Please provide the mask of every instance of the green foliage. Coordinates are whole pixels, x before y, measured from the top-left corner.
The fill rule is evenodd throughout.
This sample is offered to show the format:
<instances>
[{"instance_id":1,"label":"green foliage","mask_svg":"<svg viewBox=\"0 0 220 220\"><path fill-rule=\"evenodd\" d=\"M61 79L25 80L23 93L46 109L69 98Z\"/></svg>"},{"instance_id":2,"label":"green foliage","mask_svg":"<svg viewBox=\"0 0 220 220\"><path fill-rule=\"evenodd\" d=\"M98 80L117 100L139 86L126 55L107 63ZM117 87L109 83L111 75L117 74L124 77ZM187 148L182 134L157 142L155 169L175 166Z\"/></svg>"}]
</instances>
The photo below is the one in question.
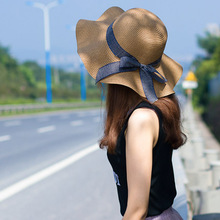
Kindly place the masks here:
<instances>
[{"instance_id":1,"label":"green foliage","mask_svg":"<svg viewBox=\"0 0 220 220\"><path fill-rule=\"evenodd\" d=\"M33 73L34 77L36 81L37 82L41 82L45 81L45 70L34 61L27 61L23 63L24 66L30 69L31 69L31 70Z\"/></svg>"},{"instance_id":2,"label":"green foliage","mask_svg":"<svg viewBox=\"0 0 220 220\"><path fill-rule=\"evenodd\" d=\"M1 43L0 46L0 64L4 65L7 69L11 69L12 70L17 67L17 61L10 56L9 48L7 47L5 47L1 46Z\"/></svg>"},{"instance_id":3,"label":"green foliage","mask_svg":"<svg viewBox=\"0 0 220 220\"><path fill-rule=\"evenodd\" d=\"M202 106L205 108L208 104L210 97L209 98L208 84L209 80L216 76L220 69L220 37L214 36L209 33L206 33L205 37L198 37L198 43L202 49L204 49L207 55L208 56L204 57L199 56L194 60L192 66L196 69L195 73L198 80L198 88L194 90L193 99L194 105L198 106Z\"/></svg>"},{"instance_id":4,"label":"green foliage","mask_svg":"<svg viewBox=\"0 0 220 220\"><path fill-rule=\"evenodd\" d=\"M220 120L215 120L219 117L220 107L220 97L215 98L210 96L209 91L208 84L211 79L216 76L220 69L220 37L206 33L205 37L198 37L198 43L201 48L205 50L207 56L205 57L198 56L194 61L192 65L193 65L196 70L195 73L198 80L198 88L194 90L193 97L193 103L196 108L202 110L202 116L204 120L208 125L210 129L220 142Z\"/></svg>"},{"instance_id":5,"label":"green foliage","mask_svg":"<svg viewBox=\"0 0 220 220\"><path fill-rule=\"evenodd\" d=\"M219 142L220 140L220 120L215 120L219 117L220 107L220 95L219 97L213 98L210 101L206 108L206 112L203 113L203 118L207 124L208 124L210 129L215 136L218 140Z\"/></svg>"},{"instance_id":6,"label":"green foliage","mask_svg":"<svg viewBox=\"0 0 220 220\"><path fill-rule=\"evenodd\" d=\"M28 86L28 82L24 73L20 68L20 67L17 61L13 58L10 55L8 48L3 48L5 47L0 46L0 98L11 97L22 97L25 92L25 91Z\"/></svg>"},{"instance_id":7,"label":"green foliage","mask_svg":"<svg viewBox=\"0 0 220 220\"><path fill-rule=\"evenodd\" d=\"M197 77L198 81L198 87L194 92L194 100L196 105L201 105L205 106L208 102L209 98L208 87L208 82L212 77L216 75L217 71L216 68L215 61L211 60L204 60L199 66L196 71L195 73Z\"/></svg>"},{"instance_id":8,"label":"green foliage","mask_svg":"<svg viewBox=\"0 0 220 220\"><path fill-rule=\"evenodd\" d=\"M198 36L198 39L197 39L199 47L205 50L205 51L208 55L212 55L215 51L219 44L219 37L208 32L206 32L205 35L205 37Z\"/></svg>"},{"instance_id":9,"label":"green foliage","mask_svg":"<svg viewBox=\"0 0 220 220\"><path fill-rule=\"evenodd\" d=\"M79 93L80 89L80 74L78 73L68 73L62 70L58 70L59 77L60 81L59 87L62 88L66 88L78 91ZM54 74L54 71L53 72Z\"/></svg>"},{"instance_id":10,"label":"green foliage","mask_svg":"<svg viewBox=\"0 0 220 220\"><path fill-rule=\"evenodd\" d=\"M23 75L26 80L26 81L28 85L28 86L32 87L36 87L36 82L32 69L29 68L24 65L21 65L20 64L19 69Z\"/></svg>"},{"instance_id":11,"label":"green foliage","mask_svg":"<svg viewBox=\"0 0 220 220\"><path fill-rule=\"evenodd\" d=\"M35 100L45 100L46 94L45 69L34 61L27 61L21 64L18 63L10 54L9 48L0 45L0 104L9 103L8 100L10 100L10 103L17 102L19 99L18 103L25 102L24 100L35 102ZM51 68L52 80L52 84L53 100L59 99L60 100L80 100L81 96L80 85L80 73L68 72L61 69L57 69ZM95 85L95 81L88 73L86 76L87 99L91 100L95 100L100 99L101 93L99 89Z\"/></svg>"}]
</instances>

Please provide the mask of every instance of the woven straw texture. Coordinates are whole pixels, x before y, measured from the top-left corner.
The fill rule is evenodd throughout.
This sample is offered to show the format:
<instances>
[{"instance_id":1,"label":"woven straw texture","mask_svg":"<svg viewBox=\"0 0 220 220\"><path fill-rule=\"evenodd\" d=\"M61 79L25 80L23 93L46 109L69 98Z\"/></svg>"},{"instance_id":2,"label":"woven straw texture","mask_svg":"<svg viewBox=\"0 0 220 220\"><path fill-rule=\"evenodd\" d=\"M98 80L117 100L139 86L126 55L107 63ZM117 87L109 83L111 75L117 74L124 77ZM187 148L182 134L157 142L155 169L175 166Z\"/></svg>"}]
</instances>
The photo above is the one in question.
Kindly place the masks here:
<instances>
[{"instance_id":1,"label":"woven straw texture","mask_svg":"<svg viewBox=\"0 0 220 220\"><path fill-rule=\"evenodd\" d=\"M87 70L92 77L95 78L99 69L107 64L121 60L114 55L108 46L106 39L106 32L109 25L114 21L113 28L114 34L118 42L122 48L136 58L141 63L146 65L152 63L162 56L160 63L154 68L167 79L166 83L162 84L154 80L154 87L157 97L163 97L168 95L174 93L173 89L182 74L182 66L163 53L167 39L167 31L165 26L159 18L151 12L147 10L138 8L131 9L125 12L120 7L111 7L102 14L96 21L86 20L79 20L76 28L77 50ZM102 83L117 84L123 85L129 87L135 91L141 96L145 97L140 77L139 70L135 71L119 73L107 77L101 81Z\"/></svg>"}]
</instances>

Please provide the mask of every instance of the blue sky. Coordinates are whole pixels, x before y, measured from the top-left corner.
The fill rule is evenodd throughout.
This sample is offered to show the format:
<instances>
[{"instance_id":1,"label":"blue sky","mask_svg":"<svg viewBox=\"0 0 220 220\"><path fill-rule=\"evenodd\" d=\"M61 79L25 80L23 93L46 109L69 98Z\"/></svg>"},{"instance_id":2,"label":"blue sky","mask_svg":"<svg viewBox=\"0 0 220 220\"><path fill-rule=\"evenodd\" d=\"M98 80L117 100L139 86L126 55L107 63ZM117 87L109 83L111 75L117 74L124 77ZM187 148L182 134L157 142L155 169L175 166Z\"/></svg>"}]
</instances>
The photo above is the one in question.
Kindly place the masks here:
<instances>
[{"instance_id":1,"label":"blue sky","mask_svg":"<svg viewBox=\"0 0 220 220\"><path fill-rule=\"evenodd\" d=\"M112 6L118 6L125 10L136 7L144 8L153 12L164 22L168 30L168 40L165 52L166 54L182 63L191 59L197 54L201 52L197 46L196 39L196 35L202 35L208 24L216 23L220 25L220 18L219 14L220 0L186 0L182 1L174 0L156 0L152 1L144 0L82 0L78 1L72 0L64 0L64 3L58 7L51 9L50 14L51 50L52 60L52 64L73 63L76 67L78 63L78 57L76 51L76 45L75 34L73 30L68 30L66 26L69 25L75 26L77 22L80 18L95 20L108 8ZM44 43L43 20L43 15L41 10L27 6L24 0L0 0L0 43L4 46L9 46L12 55L21 61L28 60L35 60L41 63L44 63ZM51 2L51 0L38 0L38 2L47 3Z\"/></svg>"}]
</instances>

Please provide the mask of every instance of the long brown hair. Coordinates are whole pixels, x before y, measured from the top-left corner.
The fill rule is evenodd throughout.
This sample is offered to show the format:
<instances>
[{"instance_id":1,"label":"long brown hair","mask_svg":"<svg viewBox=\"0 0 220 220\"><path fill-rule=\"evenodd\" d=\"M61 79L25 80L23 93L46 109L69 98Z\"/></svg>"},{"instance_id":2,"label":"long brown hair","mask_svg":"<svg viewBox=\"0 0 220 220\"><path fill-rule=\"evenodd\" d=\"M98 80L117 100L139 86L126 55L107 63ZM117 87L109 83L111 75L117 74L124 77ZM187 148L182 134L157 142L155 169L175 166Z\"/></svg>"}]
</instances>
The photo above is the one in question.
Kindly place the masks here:
<instances>
[{"instance_id":1,"label":"long brown hair","mask_svg":"<svg viewBox=\"0 0 220 220\"><path fill-rule=\"evenodd\" d=\"M106 101L106 119L105 123L104 136L100 140L99 144L100 148L107 147L108 153L114 153L118 136L126 119L127 113L131 110L139 103L143 100L149 102L146 98L142 97L134 91L126 86L113 84L108 84L108 87ZM163 117L163 123L162 121L163 128L166 134L166 139L171 145L173 149L176 149L185 143L186 137L181 130L181 126L180 109L179 105L178 100L174 94L168 96L160 98L154 103L152 104L159 108L162 113Z\"/></svg>"}]
</instances>

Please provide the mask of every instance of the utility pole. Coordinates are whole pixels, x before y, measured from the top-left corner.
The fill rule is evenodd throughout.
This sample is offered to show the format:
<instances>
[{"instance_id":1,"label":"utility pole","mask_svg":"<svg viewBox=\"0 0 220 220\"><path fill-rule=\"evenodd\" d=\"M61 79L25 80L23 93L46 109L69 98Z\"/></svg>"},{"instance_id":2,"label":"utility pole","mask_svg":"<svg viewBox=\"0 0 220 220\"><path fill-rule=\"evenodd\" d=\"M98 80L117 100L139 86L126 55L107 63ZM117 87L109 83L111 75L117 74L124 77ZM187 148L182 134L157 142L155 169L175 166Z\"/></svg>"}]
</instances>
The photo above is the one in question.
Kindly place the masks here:
<instances>
[{"instance_id":1,"label":"utility pole","mask_svg":"<svg viewBox=\"0 0 220 220\"><path fill-rule=\"evenodd\" d=\"M52 103L52 86L51 73L50 54L50 31L49 26L50 28L49 11L50 9L57 6L63 2L62 0L58 0L56 1L50 2L49 4L45 4L38 2L34 2L30 1L26 2L27 5L41 9L43 11L44 21L44 31L45 49L45 56L46 82L46 87L47 89L46 94L46 98L48 103Z\"/></svg>"},{"instance_id":2,"label":"utility pole","mask_svg":"<svg viewBox=\"0 0 220 220\"><path fill-rule=\"evenodd\" d=\"M86 81L85 76L86 72L85 67L82 61L81 61L80 65L81 73L80 78L81 96L81 100L84 101L86 100Z\"/></svg>"}]
</instances>

